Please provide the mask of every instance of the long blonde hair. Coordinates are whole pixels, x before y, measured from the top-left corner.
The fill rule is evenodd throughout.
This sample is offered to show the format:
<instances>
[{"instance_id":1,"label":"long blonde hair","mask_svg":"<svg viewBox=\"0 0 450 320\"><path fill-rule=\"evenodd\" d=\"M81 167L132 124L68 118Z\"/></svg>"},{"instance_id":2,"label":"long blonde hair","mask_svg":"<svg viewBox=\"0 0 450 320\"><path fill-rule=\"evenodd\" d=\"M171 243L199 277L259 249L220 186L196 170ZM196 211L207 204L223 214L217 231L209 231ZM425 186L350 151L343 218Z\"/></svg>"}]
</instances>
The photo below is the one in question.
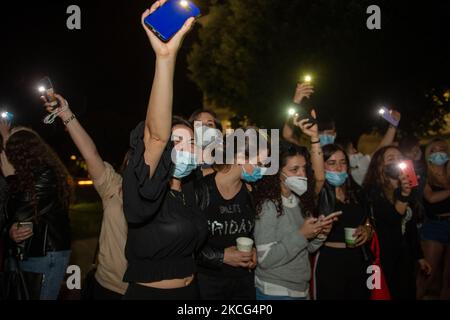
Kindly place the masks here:
<instances>
[{"instance_id":1,"label":"long blonde hair","mask_svg":"<svg viewBox=\"0 0 450 320\"><path fill-rule=\"evenodd\" d=\"M449 154L450 156L448 143L444 139L440 138L435 138L428 144L425 150L425 158L427 166L428 175L427 179L427 183L430 185L444 187L448 187L450 184L450 160L447 164L446 169L446 184L448 184L444 186L440 184L437 178L434 174L433 170L431 170L431 168L432 164L430 163L429 158L431 154L431 150L434 144L439 143L445 144L445 148L444 152L446 152L448 156Z\"/></svg>"}]
</instances>

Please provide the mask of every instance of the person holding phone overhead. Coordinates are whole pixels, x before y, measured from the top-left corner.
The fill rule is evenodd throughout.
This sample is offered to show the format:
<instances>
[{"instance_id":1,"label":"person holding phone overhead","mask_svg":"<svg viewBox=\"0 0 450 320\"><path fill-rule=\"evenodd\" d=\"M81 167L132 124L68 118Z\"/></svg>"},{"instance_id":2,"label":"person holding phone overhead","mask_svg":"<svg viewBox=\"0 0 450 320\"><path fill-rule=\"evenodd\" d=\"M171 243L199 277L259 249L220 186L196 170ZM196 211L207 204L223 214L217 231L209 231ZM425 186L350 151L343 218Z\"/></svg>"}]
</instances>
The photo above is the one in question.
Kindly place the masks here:
<instances>
[{"instance_id":1,"label":"person holding phone overhead","mask_svg":"<svg viewBox=\"0 0 450 320\"><path fill-rule=\"evenodd\" d=\"M401 170L402 155L396 147L389 146L382 148L375 153L370 164L363 186L369 197L375 222L375 228L379 239L381 267L384 273L391 297L395 300L416 299L416 276L415 271L417 264L426 277L431 274L431 266L424 258L416 225L415 201L409 177Z\"/></svg>"},{"instance_id":2,"label":"person holding phone overhead","mask_svg":"<svg viewBox=\"0 0 450 320\"><path fill-rule=\"evenodd\" d=\"M418 299L422 299L426 294L428 289L434 280L441 278L439 273L441 273L442 279L442 285L440 293L440 298L444 300L450 299L450 176L449 147L447 142L444 139L438 138L431 141L428 145L425 151L425 156L427 161L428 175L424 191L424 203L426 215L425 221L421 229L422 245L425 257L431 264L432 270L430 278L419 273L418 284Z\"/></svg>"},{"instance_id":3,"label":"person holding phone overhead","mask_svg":"<svg viewBox=\"0 0 450 320\"><path fill-rule=\"evenodd\" d=\"M315 259L314 285L315 283L314 293L315 299L322 300L347 299L368 299L369 293L366 284L366 271L367 263L362 247L371 237L371 227L368 223L368 214L365 206L366 200L363 191L353 180L349 174L348 158L343 150L334 144L331 144L312 152L316 159L315 171L321 171L320 174L325 176L325 181L319 180L316 186L318 193L318 214L326 217L335 212L342 212L337 222L333 226ZM317 125L311 127L307 120L300 120L299 125L301 130L311 138L311 145L320 145L320 142ZM352 245L346 245L346 228L350 231L350 235L353 241Z\"/></svg>"},{"instance_id":4,"label":"person holding phone overhead","mask_svg":"<svg viewBox=\"0 0 450 320\"><path fill-rule=\"evenodd\" d=\"M123 213L122 182L121 172L116 172L113 167L102 159L98 152L94 142L85 130L69 107L68 103L62 96L55 94L58 104L63 110L58 109L54 110L46 97L41 97L48 112L57 114L80 152L87 165L87 170L102 201L103 207L103 215L98 247L97 262L95 273L93 279L92 291L86 299L101 300L121 300L129 284L122 281L127 265L124 253L128 227ZM123 166L128 162L128 152L124 158Z\"/></svg>"},{"instance_id":5,"label":"person holding phone overhead","mask_svg":"<svg viewBox=\"0 0 450 320\"><path fill-rule=\"evenodd\" d=\"M293 102L297 107L284 124L282 132L283 139L289 142L297 145L301 145L301 140L299 136L299 132L294 123L294 119L299 115L295 113L302 109L303 113L307 112L301 104L304 99L310 97L314 93L314 89L313 85L308 82L304 83L299 83L297 84L295 93L293 98Z\"/></svg>"},{"instance_id":6,"label":"person holding phone overhead","mask_svg":"<svg viewBox=\"0 0 450 320\"><path fill-rule=\"evenodd\" d=\"M314 197L314 177L309 152L304 148L288 142L281 146L279 159L280 163L278 174L266 177L256 184L254 193L257 215L255 230L255 242L257 247L258 261L255 280L257 300L305 300L310 298L309 290L311 275L310 259L309 254L319 249L337 218L338 214L326 218L322 215L319 219L314 217L315 206Z\"/></svg>"},{"instance_id":7,"label":"person holding phone overhead","mask_svg":"<svg viewBox=\"0 0 450 320\"><path fill-rule=\"evenodd\" d=\"M189 122L179 119L172 120L173 80L177 54L183 39L193 24L194 18L188 19L177 33L165 44L144 23L145 18L163 6L166 1L158 1L142 14L142 23L156 56L155 73L145 121L141 123L132 131L130 139L130 159L123 172L123 198L124 212L128 227L127 241L125 250L128 266L123 279L130 284L124 296L124 300L192 300L198 298L195 256L206 238L207 232L206 220L196 209L192 186L182 184L182 180L189 175L197 167L194 155L193 130Z\"/></svg>"}]
</instances>

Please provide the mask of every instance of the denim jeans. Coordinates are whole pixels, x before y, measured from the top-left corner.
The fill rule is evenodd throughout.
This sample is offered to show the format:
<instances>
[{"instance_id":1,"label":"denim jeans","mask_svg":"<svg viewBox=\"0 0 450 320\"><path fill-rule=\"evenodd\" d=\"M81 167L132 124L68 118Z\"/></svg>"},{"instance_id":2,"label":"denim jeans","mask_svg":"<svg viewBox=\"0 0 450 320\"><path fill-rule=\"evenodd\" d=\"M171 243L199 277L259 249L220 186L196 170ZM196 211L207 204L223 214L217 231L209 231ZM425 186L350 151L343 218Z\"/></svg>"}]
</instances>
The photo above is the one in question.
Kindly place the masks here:
<instances>
[{"instance_id":1,"label":"denim jeans","mask_svg":"<svg viewBox=\"0 0 450 320\"><path fill-rule=\"evenodd\" d=\"M24 271L39 273L43 273L43 281L41 291L40 300L57 300L60 288L65 276L71 253L70 249L69 251L62 251L48 252L46 256L42 257L32 257L20 262L20 268Z\"/></svg>"},{"instance_id":2,"label":"denim jeans","mask_svg":"<svg viewBox=\"0 0 450 320\"><path fill-rule=\"evenodd\" d=\"M307 298L297 298L286 296L277 296L267 295L262 292L259 288L256 288L256 300L266 301L269 300L307 300Z\"/></svg>"}]
</instances>

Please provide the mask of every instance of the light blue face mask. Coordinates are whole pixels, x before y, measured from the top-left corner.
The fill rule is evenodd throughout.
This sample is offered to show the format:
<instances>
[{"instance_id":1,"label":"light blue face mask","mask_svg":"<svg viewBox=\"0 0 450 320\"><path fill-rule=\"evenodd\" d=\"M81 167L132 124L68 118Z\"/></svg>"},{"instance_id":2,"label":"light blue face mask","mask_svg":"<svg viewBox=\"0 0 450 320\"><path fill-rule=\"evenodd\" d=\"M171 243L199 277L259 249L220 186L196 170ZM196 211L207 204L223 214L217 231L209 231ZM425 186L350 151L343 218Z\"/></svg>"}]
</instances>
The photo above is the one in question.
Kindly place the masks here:
<instances>
[{"instance_id":1,"label":"light blue face mask","mask_svg":"<svg viewBox=\"0 0 450 320\"><path fill-rule=\"evenodd\" d=\"M443 165L449 161L449 156L444 152L436 152L429 155L429 162L433 164L438 166L442 166Z\"/></svg>"},{"instance_id":2,"label":"light blue face mask","mask_svg":"<svg viewBox=\"0 0 450 320\"><path fill-rule=\"evenodd\" d=\"M181 179L189 175L194 170L197 168L197 162L196 155L192 153L186 151L182 151L176 150L176 157L175 170L173 176L174 178Z\"/></svg>"},{"instance_id":3,"label":"light blue face mask","mask_svg":"<svg viewBox=\"0 0 450 320\"><path fill-rule=\"evenodd\" d=\"M321 135L319 135L320 143L320 144L322 147L326 145L333 144L335 142L335 138L337 138L333 135L323 134Z\"/></svg>"},{"instance_id":4,"label":"light blue face mask","mask_svg":"<svg viewBox=\"0 0 450 320\"><path fill-rule=\"evenodd\" d=\"M326 171L326 179L332 186L337 187L338 187L342 186L345 182L347 180L348 176L347 172L338 172Z\"/></svg>"},{"instance_id":5,"label":"light blue face mask","mask_svg":"<svg viewBox=\"0 0 450 320\"><path fill-rule=\"evenodd\" d=\"M267 170L268 169L264 167L254 166L253 172L250 174L245 171L244 167L242 167L242 172L241 179L247 182L251 182L250 183L256 182L263 178L263 177Z\"/></svg>"}]
</instances>

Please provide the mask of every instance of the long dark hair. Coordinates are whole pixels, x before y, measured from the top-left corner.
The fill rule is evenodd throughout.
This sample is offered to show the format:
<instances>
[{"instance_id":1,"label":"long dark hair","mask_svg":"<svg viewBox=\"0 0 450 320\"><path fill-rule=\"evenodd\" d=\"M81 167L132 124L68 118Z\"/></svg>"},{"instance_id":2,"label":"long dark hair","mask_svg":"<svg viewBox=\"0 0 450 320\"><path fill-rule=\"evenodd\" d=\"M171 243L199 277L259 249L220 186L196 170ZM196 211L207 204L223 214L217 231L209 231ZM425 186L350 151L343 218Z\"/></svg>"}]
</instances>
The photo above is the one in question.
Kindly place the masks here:
<instances>
[{"instance_id":1,"label":"long dark hair","mask_svg":"<svg viewBox=\"0 0 450 320\"><path fill-rule=\"evenodd\" d=\"M385 197L391 201L393 201L393 192L394 190L388 179L384 179L384 158L386 151L390 149L394 149L399 150L396 146L385 146L376 151L372 157L367 173L364 180L363 185L364 189L369 193L375 189L382 191Z\"/></svg>"},{"instance_id":2,"label":"long dark hair","mask_svg":"<svg viewBox=\"0 0 450 320\"><path fill-rule=\"evenodd\" d=\"M343 186L343 188L346 198L346 200L355 203L359 203L360 199L359 194L362 188L356 183L352 177L350 169L350 164L348 156L344 149L340 146L336 144L331 144L324 146L322 150L324 159L325 162L329 160L335 153L341 151L344 155L346 160L347 166L347 171L348 177L346 181ZM327 184L329 183L325 182Z\"/></svg>"},{"instance_id":3,"label":"long dark hair","mask_svg":"<svg viewBox=\"0 0 450 320\"><path fill-rule=\"evenodd\" d=\"M282 168L286 166L288 159L298 155L304 157L306 162L306 176L308 180L308 191L300 197L300 203L302 210L302 214L305 216L311 216L315 215L314 191L315 185L315 181L310 158L308 150L304 147L285 142L282 143L284 144L280 146L279 165L279 169L277 174L269 176L266 176L255 184L254 192L253 193L257 215L259 215L262 209L263 204L268 200L273 202L276 205L278 216L282 215L282 202L280 174Z\"/></svg>"},{"instance_id":4,"label":"long dark hair","mask_svg":"<svg viewBox=\"0 0 450 320\"><path fill-rule=\"evenodd\" d=\"M54 173L56 177L56 184L59 200L68 208L72 198L72 191L73 181L66 168L51 147L45 143L39 135L33 131L28 129L23 129L12 134L7 141L5 148L6 155L9 161L15 169L17 177L16 181L11 187L13 192L24 192L30 194L35 207L37 206L35 186L38 173L42 170L51 169Z\"/></svg>"},{"instance_id":5,"label":"long dark hair","mask_svg":"<svg viewBox=\"0 0 450 320\"><path fill-rule=\"evenodd\" d=\"M217 129L222 132L223 128L221 123L217 116L217 115L214 111L206 109L198 109L194 111L189 118L189 122L193 125L196 120L200 114L205 113L209 114L214 118L214 122Z\"/></svg>"}]
</instances>

